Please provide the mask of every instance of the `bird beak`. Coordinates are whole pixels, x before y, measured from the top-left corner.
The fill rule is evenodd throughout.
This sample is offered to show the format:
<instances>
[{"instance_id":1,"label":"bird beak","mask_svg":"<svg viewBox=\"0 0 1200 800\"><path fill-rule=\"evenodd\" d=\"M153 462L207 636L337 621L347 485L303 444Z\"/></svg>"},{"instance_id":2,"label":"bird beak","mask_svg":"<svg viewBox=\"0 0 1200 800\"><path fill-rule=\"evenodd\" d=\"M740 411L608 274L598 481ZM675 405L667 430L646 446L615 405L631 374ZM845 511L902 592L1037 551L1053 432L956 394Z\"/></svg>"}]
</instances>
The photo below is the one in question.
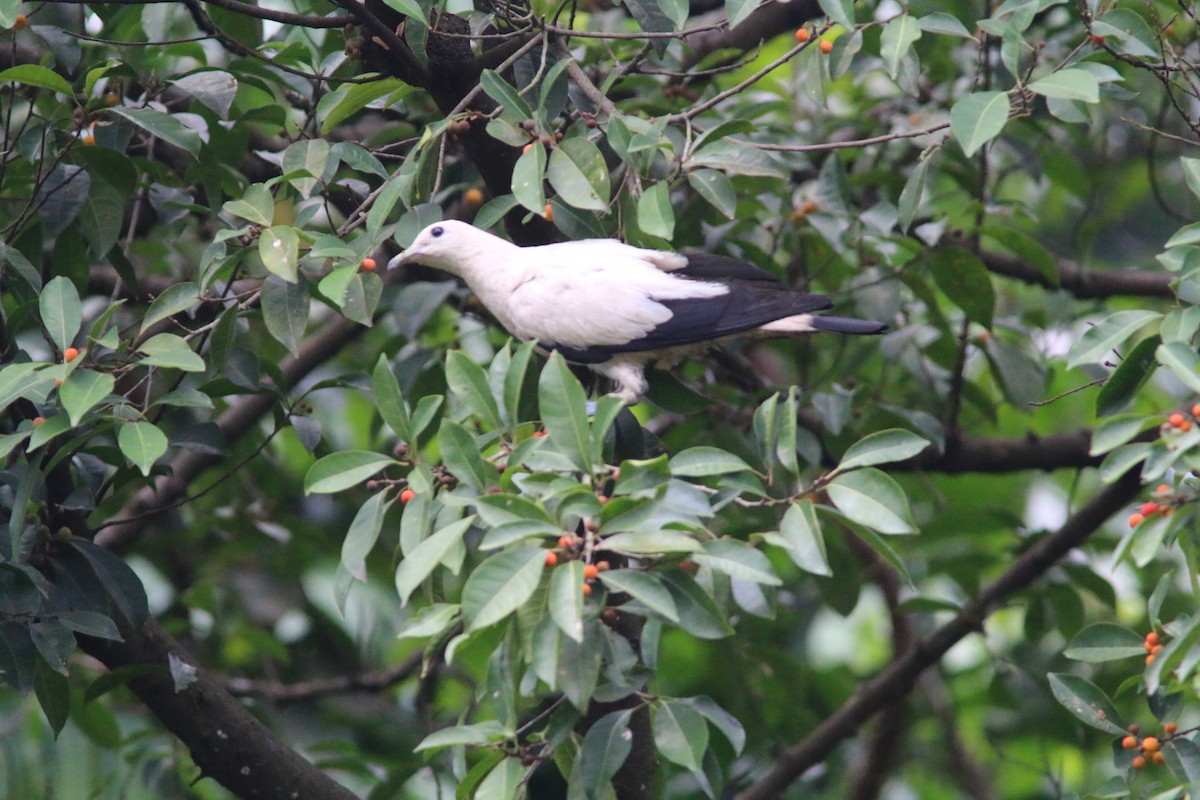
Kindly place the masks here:
<instances>
[{"instance_id":1,"label":"bird beak","mask_svg":"<svg viewBox=\"0 0 1200 800\"><path fill-rule=\"evenodd\" d=\"M413 248L409 248L388 261L387 266L389 270L405 264L410 263L419 255Z\"/></svg>"}]
</instances>

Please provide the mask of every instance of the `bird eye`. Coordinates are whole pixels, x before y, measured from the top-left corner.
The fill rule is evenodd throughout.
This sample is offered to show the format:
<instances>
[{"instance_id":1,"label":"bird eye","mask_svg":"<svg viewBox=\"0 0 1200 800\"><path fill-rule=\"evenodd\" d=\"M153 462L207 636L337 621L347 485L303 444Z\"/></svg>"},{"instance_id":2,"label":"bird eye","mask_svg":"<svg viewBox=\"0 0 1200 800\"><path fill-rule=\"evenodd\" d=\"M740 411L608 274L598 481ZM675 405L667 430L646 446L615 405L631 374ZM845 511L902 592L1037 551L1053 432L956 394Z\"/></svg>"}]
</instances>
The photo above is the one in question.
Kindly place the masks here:
<instances>
[{"instance_id":1,"label":"bird eye","mask_svg":"<svg viewBox=\"0 0 1200 800\"><path fill-rule=\"evenodd\" d=\"M433 228L430 232L431 236L435 238L440 237L444 233L444 229L439 226Z\"/></svg>"}]
</instances>

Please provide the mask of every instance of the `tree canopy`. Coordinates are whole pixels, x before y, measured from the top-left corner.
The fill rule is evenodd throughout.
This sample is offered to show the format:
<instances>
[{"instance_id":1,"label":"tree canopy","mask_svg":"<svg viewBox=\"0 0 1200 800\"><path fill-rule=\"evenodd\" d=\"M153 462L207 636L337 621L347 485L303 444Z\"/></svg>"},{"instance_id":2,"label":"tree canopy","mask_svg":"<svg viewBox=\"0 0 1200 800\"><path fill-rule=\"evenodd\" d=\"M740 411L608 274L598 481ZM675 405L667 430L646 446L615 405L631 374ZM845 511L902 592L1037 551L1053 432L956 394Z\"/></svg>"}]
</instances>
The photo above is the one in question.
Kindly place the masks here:
<instances>
[{"instance_id":1,"label":"tree canopy","mask_svg":"<svg viewBox=\"0 0 1200 800\"><path fill-rule=\"evenodd\" d=\"M392 0L0 2L0 682L0 786L20 798L361 798L958 797L1182 797L1199 791L1200 541L1200 39L1192 0L1005 0L1001 2L706 0ZM508 337L459 283L428 267L382 268L429 222L462 218L524 246L595 237L734 256L835 301L839 313L889 323L884 337L815 337L737 345L652 373L648 400L627 409L587 372Z\"/></svg>"}]
</instances>

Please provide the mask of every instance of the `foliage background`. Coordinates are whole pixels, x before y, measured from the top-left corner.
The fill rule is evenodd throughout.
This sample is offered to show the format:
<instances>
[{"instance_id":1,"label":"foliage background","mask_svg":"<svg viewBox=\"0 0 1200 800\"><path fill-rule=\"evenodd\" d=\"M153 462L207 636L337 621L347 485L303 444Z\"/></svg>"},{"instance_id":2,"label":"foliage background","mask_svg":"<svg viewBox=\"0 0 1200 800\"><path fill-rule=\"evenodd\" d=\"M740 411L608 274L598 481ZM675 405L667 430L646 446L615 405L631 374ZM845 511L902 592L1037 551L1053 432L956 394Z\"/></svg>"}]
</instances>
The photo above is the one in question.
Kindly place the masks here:
<instances>
[{"instance_id":1,"label":"foliage background","mask_svg":"<svg viewBox=\"0 0 1200 800\"><path fill-rule=\"evenodd\" d=\"M868 3L641 0L553 5L386 2L2 3L0 7L0 267L3 271L0 588L0 778L9 797L475 797L910 796L929 797L1180 796L1200 779L1193 683L1200 626L1194 613L1200 241L1200 83L1194 3L1155 2ZM821 337L741 346L658 376L635 421L603 399L589 422L582 388L563 363L511 346L464 290L432 270L373 270L439 217L464 217L526 245L595 236L736 255L835 298L840 310L893 325L883 339ZM612 560L583 600L584 561ZM1121 746L1128 722L1142 726L1132 749Z\"/></svg>"}]
</instances>

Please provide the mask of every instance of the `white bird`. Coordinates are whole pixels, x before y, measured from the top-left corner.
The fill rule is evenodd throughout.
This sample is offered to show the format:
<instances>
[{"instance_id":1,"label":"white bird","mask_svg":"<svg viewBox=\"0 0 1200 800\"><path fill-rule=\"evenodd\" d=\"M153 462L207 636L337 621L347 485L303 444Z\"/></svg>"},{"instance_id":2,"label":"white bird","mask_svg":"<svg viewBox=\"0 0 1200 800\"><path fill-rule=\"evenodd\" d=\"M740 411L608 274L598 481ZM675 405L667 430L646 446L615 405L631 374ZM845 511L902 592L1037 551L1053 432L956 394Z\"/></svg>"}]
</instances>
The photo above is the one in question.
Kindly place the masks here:
<instances>
[{"instance_id":1,"label":"white bird","mask_svg":"<svg viewBox=\"0 0 1200 800\"><path fill-rule=\"evenodd\" d=\"M888 326L870 321L813 314L833 306L829 298L797 291L762 269L730 257L698 253L685 254L637 248L611 239L582 240L523 248L461 221L447 220L428 225L388 267L412 262L434 267L461 277L507 331L523 341L536 340L542 349L559 351L567 360L587 366L617 383L616 395L628 404L636 401L648 389L644 371L648 361L676 358L701 346L732 338L799 335L820 331L854 334L880 334Z\"/></svg>"}]
</instances>

